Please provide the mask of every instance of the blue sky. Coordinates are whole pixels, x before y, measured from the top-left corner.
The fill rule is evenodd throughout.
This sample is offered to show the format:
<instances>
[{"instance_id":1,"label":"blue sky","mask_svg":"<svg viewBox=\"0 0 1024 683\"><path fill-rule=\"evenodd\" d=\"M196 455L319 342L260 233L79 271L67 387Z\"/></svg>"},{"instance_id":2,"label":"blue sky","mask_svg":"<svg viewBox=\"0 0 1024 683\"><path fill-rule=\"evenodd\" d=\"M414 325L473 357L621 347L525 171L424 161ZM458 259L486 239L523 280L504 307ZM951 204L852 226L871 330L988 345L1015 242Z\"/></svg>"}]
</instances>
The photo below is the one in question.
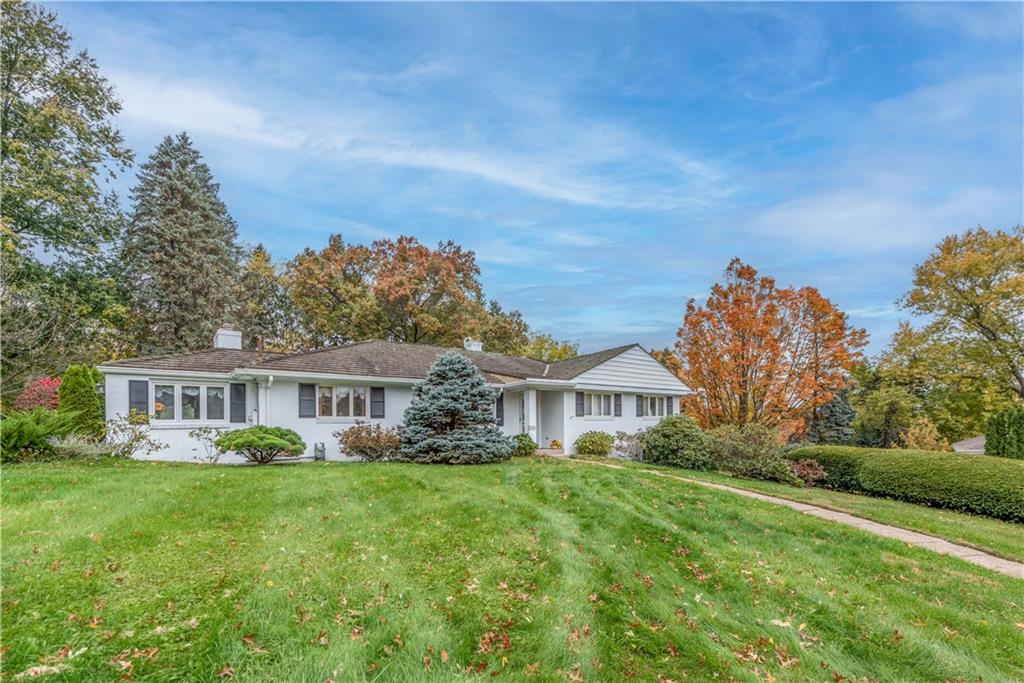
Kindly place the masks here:
<instances>
[{"instance_id":1,"label":"blue sky","mask_svg":"<svg viewBox=\"0 0 1024 683\"><path fill-rule=\"evenodd\" d=\"M187 129L210 165L245 242L262 242L281 260L340 231L350 242L411 233L427 244L450 238L476 251L487 295L522 312L533 328L580 342L586 351L633 340L657 348L673 343L687 298L702 299L734 255L787 284L816 286L872 334L871 352L881 351L902 315L894 303L909 287L913 268L941 237L977 225L1006 228L1024 220L1022 4L464 4L54 4L54 8L79 45L88 48L125 102L119 125L141 162L165 134Z\"/></svg>"}]
</instances>

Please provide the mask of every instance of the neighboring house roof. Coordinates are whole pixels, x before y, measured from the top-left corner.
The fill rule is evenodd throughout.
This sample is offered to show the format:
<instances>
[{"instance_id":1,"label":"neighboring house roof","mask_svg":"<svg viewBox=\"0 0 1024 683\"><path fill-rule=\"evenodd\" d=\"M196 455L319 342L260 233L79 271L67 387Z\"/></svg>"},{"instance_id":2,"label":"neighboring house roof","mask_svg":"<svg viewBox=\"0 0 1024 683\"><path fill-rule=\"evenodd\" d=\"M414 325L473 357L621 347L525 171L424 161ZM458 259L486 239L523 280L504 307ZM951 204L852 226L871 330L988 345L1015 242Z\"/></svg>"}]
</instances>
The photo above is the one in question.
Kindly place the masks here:
<instances>
[{"instance_id":1,"label":"neighboring house roof","mask_svg":"<svg viewBox=\"0 0 1024 683\"><path fill-rule=\"evenodd\" d=\"M217 373L229 373L239 367L258 365L263 362L288 354L273 352L246 351L233 349L214 348L200 351L158 355L113 361L103 363L102 367L136 368L143 369L195 371Z\"/></svg>"},{"instance_id":2,"label":"neighboring house roof","mask_svg":"<svg viewBox=\"0 0 1024 683\"><path fill-rule=\"evenodd\" d=\"M986 438L984 435L979 435L952 444L953 452L980 454L984 454Z\"/></svg>"},{"instance_id":3,"label":"neighboring house roof","mask_svg":"<svg viewBox=\"0 0 1024 683\"><path fill-rule=\"evenodd\" d=\"M102 367L216 372L227 373L239 368L332 374L420 379L424 378L440 353L454 350L470 359L488 380L495 383L507 383L528 379L569 380L638 345L632 344L582 355L568 360L550 363L526 357L429 345L371 340L311 351L286 354L264 352L261 360L258 352L222 349L131 359L106 363Z\"/></svg>"}]
</instances>

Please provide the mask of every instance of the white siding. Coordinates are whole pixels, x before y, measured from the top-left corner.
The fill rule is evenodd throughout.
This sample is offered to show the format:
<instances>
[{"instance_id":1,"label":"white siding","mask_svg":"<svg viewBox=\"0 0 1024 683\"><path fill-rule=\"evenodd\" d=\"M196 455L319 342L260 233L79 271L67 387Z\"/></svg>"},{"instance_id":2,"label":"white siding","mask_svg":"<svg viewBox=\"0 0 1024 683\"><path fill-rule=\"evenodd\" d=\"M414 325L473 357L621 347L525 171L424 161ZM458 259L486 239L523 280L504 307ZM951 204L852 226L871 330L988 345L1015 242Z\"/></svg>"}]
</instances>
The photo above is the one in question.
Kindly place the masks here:
<instances>
[{"instance_id":1,"label":"white siding","mask_svg":"<svg viewBox=\"0 0 1024 683\"><path fill-rule=\"evenodd\" d=\"M206 454L203 444L188 436L188 432L200 426L208 426L226 429L242 428L248 424L221 421L205 422L199 421L187 423L177 422L163 423L151 419L150 437L164 446L148 455L140 453L135 456L151 460L190 462L204 459ZM129 380L141 380L155 382L209 384L229 384L230 380L223 378L200 377L183 374L175 377L119 374L105 374L104 381L105 413L108 421L127 415L129 408ZM247 385L247 415L250 425L253 421L256 404L256 395L252 382ZM233 455L224 455L220 461L226 463L241 463L243 459ZM230 394L227 390L225 398L225 415L230 416ZM152 400L152 389L150 389L150 400Z\"/></svg>"},{"instance_id":2,"label":"white siding","mask_svg":"<svg viewBox=\"0 0 1024 683\"><path fill-rule=\"evenodd\" d=\"M636 393L622 393L622 415L617 417L575 416L575 392L565 392L565 442L566 453L575 453L574 442L582 434L589 431L602 431L613 435L619 431L630 433L648 429L656 424L662 417L636 417ZM670 396L673 403L673 414L679 414L678 403L679 395Z\"/></svg>"},{"instance_id":3,"label":"white siding","mask_svg":"<svg viewBox=\"0 0 1024 683\"><path fill-rule=\"evenodd\" d=\"M331 460L346 460L351 458L342 455L334 432L343 430L358 422L396 426L402 423L405 410L411 401L412 386L390 385L385 386L385 419L357 418L298 418L298 380L284 380L278 377L270 389L270 397L268 423L272 425L292 429L302 437L307 447L306 455L313 456L316 442L325 444L326 457ZM340 378L333 383L342 384L344 380Z\"/></svg>"},{"instance_id":4,"label":"white siding","mask_svg":"<svg viewBox=\"0 0 1024 683\"><path fill-rule=\"evenodd\" d=\"M629 391L668 394L683 394L689 391L678 378L641 348L633 347L613 358L577 376L574 380L580 387L606 388L616 391Z\"/></svg>"}]
</instances>

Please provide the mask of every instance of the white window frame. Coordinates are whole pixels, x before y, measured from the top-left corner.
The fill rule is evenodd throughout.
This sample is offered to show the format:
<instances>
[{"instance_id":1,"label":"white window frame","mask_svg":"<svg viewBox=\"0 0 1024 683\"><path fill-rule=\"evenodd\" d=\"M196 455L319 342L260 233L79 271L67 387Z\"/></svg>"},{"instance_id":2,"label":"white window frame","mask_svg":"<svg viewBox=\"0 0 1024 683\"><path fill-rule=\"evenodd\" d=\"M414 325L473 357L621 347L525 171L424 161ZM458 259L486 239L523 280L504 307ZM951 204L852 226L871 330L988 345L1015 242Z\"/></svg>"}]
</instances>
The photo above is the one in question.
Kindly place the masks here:
<instances>
[{"instance_id":1,"label":"white window frame","mask_svg":"<svg viewBox=\"0 0 1024 683\"><path fill-rule=\"evenodd\" d=\"M659 420L667 415L667 402L672 399L670 397L655 395L645 395L641 394L643 409L643 413L642 418L648 420Z\"/></svg>"},{"instance_id":2,"label":"white window frame","mask_svg":"<svg viewBox=\"0 0 1024 683\"><path fill-rule=\"evenodd\" d=\"M316 384L316 419L321 422L336 422L341 423L350 422L365 421L370 419L371 405L371 389L370 385L354 384ZM336 416L339 389L349 391L348 401L350 414L346 416ZM331 415L324 415L321 410L321 389L327 389L331 389ZM355 394L356 390L362 390L364 399L362 415L354 415L355 401Z\"/></svg>"},{"instance_id":3,"label":"white window frame","mask_svg":"<svg viewBox=\"0 0 1024 683\"><path fill-rule=\"evenodd\" d=\"M229 383L199 381L150 379L149 402L149 413L151 417L151 424L158 426L198 425L204 423L219 425L227 425L230 417L229 402ZM200 411L200 417L196 419L183 419L182 404L182 386L199 387ZM158 418L156 411L156 386L173 386L174 404L174 418ZM207 388L220 388L223 393L223 417L218 419L208 419L207 394Z\"/></svg>"},{"instance_id":4,"label":"white window frame","mask_svg":"<svg viewBox=\"0 0 1024 683\"><path fill-rule=\"evenodd\" d=\"M614 419L615 398L613 393L597 392L584 392L584 419L591 420L605 420ZM595 398L599 408L599 412L594 412L593 408Z\"/></svg>"}]
</instances>

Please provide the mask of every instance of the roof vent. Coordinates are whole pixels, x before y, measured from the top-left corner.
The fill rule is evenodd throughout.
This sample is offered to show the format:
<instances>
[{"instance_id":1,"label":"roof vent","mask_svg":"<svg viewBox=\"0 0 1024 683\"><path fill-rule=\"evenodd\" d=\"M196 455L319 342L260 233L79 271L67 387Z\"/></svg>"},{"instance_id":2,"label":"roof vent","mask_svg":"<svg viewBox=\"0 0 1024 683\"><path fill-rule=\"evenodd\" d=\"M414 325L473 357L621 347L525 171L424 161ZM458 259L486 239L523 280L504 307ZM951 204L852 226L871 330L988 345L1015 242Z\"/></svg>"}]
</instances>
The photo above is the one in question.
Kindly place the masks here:
<instances>
[{"instance_id":1,"label":"roof vent","mask_svg":"<svg viewBox=\"0 0 1024 683\"><path fill-rule=\"evenodd\" d=\"M242 332L227 328L221 328L216 331L213 341L213 347L217 349L229 349L242 350Z\"/></svg>"},{"instance_id":2,"label":"roof vent","mask_svg":"<svg viewBox=\"0 0 1024 683\"><path fill-rule=\"evenodd\" d=\"M476 351L478 352L483 351L483 346L482 342L471 337L466 337L464 340L464 348L469 351Z\"/></svg>"}]
</instances>

